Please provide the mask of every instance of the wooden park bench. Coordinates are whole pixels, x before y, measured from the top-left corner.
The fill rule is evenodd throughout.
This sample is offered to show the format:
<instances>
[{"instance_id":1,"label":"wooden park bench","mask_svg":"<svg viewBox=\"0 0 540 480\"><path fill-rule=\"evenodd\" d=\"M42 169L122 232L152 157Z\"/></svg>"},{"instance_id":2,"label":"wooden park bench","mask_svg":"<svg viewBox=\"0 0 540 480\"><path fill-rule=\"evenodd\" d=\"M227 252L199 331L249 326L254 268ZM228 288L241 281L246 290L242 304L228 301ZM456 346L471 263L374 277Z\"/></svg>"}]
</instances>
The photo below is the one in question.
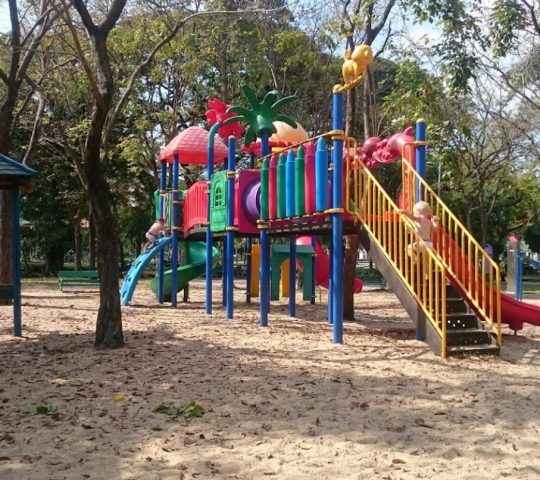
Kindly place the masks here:
<instances>
[{"instance_id":1,"label":"wooden park bench","mask_svg":"<svg viewBox=\"0 0 540 480\"><path fill-rule=\"evenodd\" d=\"M64 286L99 286L100 282L99 277L99 273L96 271L58 271L59 286L59 290L62 291Z\"/></svg>"}]
</instances>

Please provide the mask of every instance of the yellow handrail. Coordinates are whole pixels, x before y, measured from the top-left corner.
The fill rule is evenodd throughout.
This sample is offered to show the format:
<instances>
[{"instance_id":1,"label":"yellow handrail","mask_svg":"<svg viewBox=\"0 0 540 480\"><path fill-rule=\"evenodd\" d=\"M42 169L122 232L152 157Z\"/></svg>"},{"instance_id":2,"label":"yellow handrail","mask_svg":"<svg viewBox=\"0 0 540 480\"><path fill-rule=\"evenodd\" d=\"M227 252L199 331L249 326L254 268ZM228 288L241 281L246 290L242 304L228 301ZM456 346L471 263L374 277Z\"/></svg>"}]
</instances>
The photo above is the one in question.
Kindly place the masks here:
<instances>
[{"instance_id":1,"label":"yellow handrail","mask_svg":"<svg viewBox=\"0 0 540 480\"><path fill-rule=\"evenodd\" d=\"M369 170L360 162L351 163L347 154L346 164L347 184L352 181L355 187L351 197L351 189L346 189L347 197L346 204L349 212L354 214L362 223L401 278L424 312L427 318L442 338L441 356L445 358L447 354L446 284L447 268L432 250L428 248L410 221L404 215L399 215L397 206Z\"/></svg>"},{"instance_id":2,"label":"yellow handrail","mask_svg":"<svg viewBox=\"0 0 540 480\"><path fill-rule=\"evenodd\" d=\"M435 193L427 183L405 159L405 148L415 148L415 144L406 144L403 149L402 170L403 188L409 195L409 207L417 202L418 195L431 206L433 215L437 216L442 230L434 239L435 248L441 261L445 266L452 278L475 311L496 333L498 346L502 347L501 310L501 284L499 266L485 251L472 235L447 206ZM486 274L488 264L492 273Z\"/></svg>"}]
</instances>

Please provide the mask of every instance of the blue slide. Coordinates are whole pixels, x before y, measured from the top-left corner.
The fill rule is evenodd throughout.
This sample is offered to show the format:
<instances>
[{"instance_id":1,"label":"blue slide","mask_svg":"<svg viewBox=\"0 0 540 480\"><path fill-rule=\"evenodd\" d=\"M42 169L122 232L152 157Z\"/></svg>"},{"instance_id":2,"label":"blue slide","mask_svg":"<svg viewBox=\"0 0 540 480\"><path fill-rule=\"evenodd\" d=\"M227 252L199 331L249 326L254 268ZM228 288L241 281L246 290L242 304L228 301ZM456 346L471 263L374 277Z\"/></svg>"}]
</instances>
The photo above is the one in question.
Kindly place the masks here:
<instances>
[{"instance_id":1,"label":"blue slide","mask_svg":"<svg viewBox=\"0 0 540 480\"><path fill-rule=\"evenodd\" d=\"M137 259L132 265L125 278L120 293L121 305L125 306L130 304L132 298L139 279L152 259L161 251L172 244L172 237L163 237L165 238L158 239L155 246L139 256Z\"/></svg>"}]
</instances>

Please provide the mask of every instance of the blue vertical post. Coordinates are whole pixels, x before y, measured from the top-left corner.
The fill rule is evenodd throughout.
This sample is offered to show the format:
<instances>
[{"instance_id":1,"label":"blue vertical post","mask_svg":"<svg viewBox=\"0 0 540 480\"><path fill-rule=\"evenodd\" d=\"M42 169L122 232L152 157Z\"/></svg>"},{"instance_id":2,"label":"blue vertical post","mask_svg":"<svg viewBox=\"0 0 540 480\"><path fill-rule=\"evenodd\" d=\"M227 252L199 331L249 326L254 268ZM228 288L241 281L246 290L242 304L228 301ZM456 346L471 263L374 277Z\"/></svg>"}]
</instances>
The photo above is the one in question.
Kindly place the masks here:
<instances>
[{"instance_id":1,"label":"blue vertical post","mask_svg":"<svg viewBox=\"0 0 540 480\"><path fill-rule=\"evenodd\" d=\"M312 274L311 283L312 290L311 295L311 299L310 304L315 305L316 301L316 291L315 278L316 280L315 272L316 260L315 253L311 260L312 264L312 269L311 276ZM311 244L314 250L314 252L316 252L316 237L312 235L311 240Z\"/></svg>"},{"instance_id":2,"label":"blue vertical post","mask_svg":"<svg viewBox=\"0 0 540 480\"><path fill-rule=\"evenodd\" d=\"M167 165L166 161L161 161L160 184L160 192L161 196L160 215L162 218L166 218L166 189L167 169ZM164 298L164 279L165 257L165 253L162 248L159 253L158 260L158 304L163 304Z\"/></svg>"},{"instance_id":3,"label":"blue vertical post","mask_svg":"<svg viewBox=\"0 0 540 480\"><path fill-rule=\"evenodd\" d=\"M207 152L207 217L206 240L206 256L205 281L206 285L205 298L205 313L209 315L212 314L212 281L213 283L212 272L213 268L212 261L213 243L211 227L211 183L214 167L214 142L215 136L222 123L218 122L210 128Z\"/></svg>"},{"instance_id":4,"label":"blue vertical post","mask_svg":"<svg viewBox=\"0 0 540 480\"><path fill-rule=\"evenodd\" d=\"M416 147L416 170L419 176L424 179L426 178L426 145ZM425 142L426 138L426 122L422 119L418 119L416 126L416 141L421 142ZM425 200L425 194L424 190L418 181L416 183L416 197L417 201Z\"/></svg>"},{"instance_id":5,"label":"blue vertical post","mask_svg":"<svg viewBox=\"0 0 540 480\"><path fill-rule=\"evenodd\" d=\"M227 189L227 230L226 234L227 238L227 276L226 280L227 286L227 302L226 306L227 318L230 320L234 318L233 314L234 294L234 221L235 199L235 168L236 140L234 136L230 136L228 140L228 156Z\"/></svg>"},{"instance_id":6,"label":"blue vertical post","mask_svg":"<svg viewBox=\"0 0 540 480\"><path fill-rule=\"evenodd\" d=\"M339 138L334 138L332 156L333 157L332 198L332 244L331 283L333 334L333 343L343 343L343 250L342 246L343 236L343 139ZM333 130L343 131L343 94L338 92L334 92L333 97Z\"/></svg>"},{"instance_id":7,"label":"blue vertical post","mask_svg":"<svg viewBox=\"0 0 540 480\"><path fill-rule=\"evenodd\" d=\"M11 187L12 217L12 267L13 271L12 275L13 285L13 307L14 329L14 335L18 337L22 337L21 291L21 272L20 259L21 249L20 238L19 209L19 185L17 180L13 180Z\"/></svg>"},{"instance_id":8,"label":"blue vertical post","mask_svg":"<svg viewBox=\"0 0 540 480\"><path fill-rule=\"evenodd\" d=\"M246 243L246 253L247 259L246 266L247 270L246 275L246 303L251 303L251 279L252 257L252 238L247 238ZM253 152L250 152L249 157L249 162L248 169L254 169L255 165L255 156Z\"/></svg>"},{"instance_id":9,"label":"blue vertical post","mask_svg":"<svg viewBox=\"0 0 540 480\"><path fill-rule=\"evenodd\" d=\"M416 154L415 158L416 164L416 170L419 176L424 179L426 178L426 146L418 146L416 149ZM416 141L423 142L426 140L426 122L422 119L418 119L416 126ZM416 197L417 201L421 201L425 200L425 192L418 179L415 186L416 190ZM426 341L419 328L416 328L415 333L415 339L419 341Z\"/></svg>"},{"instance_id":10,"label":"blue vertical post","mask_svg":"<svg viewBox=\"0 0 540 480\"><path fill-rule=\"evenodd\" d=\"M289 275L289 294L288 317L296 317L296 268L297 252L296 239L296 235L291 235L290 238Z\"/></svg>"},{"instance_id":11,"label":"blue vertical post","mask_svg":"<svg viewBox=\"0 0 540 480\"><path fill-rule=\"evenodd\" d=\"M333 289L333 283L332 279L334 274L332 266L335 260L334 257L334 248L331 240L329 248L329 276L328 299L328 323L333 324L334 309L333 300L334 302ZM328 208L332 208L333 200L332 196L333 194L333 182L334 178L333 171L333 153L331 154L328 169L331 173L329 182L327 182L327 192L328 190L328 183L330 186L330 193L328 196Z\"/></svg>"},{"instance_id":12,"label":"blue vertical post","mask_svg":"<svg viewBox=\"0 0 540 480\"><path fill-rule=\"evenodd\" d=\"M260 248L261 252L260 265L261 263L260 272L260 326L265 328L268 324L268 315L270 307L270 241L266 227L263 223L260 230ZM268 132L262 132L260 137L261 143L261 156L264 157L269 154L269 136Z\"/></svg>"},{"instance_id":13,"label":"blue vertical post","mask_svg":"<svg viewBox=\"0 0 540 480\"><path fill-rule=\"evenodd\" d=\"M177 292L178 264L178 222L179 184L179 160L178 155L174 155L173 168L173 180L172 203L172 244L171 267L171 303L172 307L177 307Z\"/></svg>"},{"instance_id":14,"label":"blue vertical post","mask_svg":"<svg viewBox=\"0 0 540 480\"><path fill-rule=\"evenodd\" d=\"M285 204L286 211L286 216L291 217L295 216L296 212L295 203L295 156L294 151L290 150L287 155L287 159L285 169L286 199L285 197L286 205Z\"/></svg>"}]
</instances>

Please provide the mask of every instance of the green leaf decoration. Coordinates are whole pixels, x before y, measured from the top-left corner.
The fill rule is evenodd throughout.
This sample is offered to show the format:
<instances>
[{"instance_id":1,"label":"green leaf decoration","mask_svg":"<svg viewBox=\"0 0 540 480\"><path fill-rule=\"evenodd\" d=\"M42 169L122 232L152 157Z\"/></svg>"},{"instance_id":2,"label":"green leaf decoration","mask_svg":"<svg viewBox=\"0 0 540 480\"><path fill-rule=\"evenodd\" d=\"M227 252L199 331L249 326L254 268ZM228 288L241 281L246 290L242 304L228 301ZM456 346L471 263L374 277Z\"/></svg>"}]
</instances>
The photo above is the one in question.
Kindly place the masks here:
<instances>
[{"instance_id":1,"label":"green leaf decoration","mask_svg":"<svg viewBox=\"0 0 540 480\"><path fill-rule=\"evenodd\" d=\"M240 116L225 120L224 125L235 122L246 122L248 125L245 136L245 145L249 146L257 137L261 137L262 133L266 132L270 134L276 133L276 127L272 124L276 121L281 121L296 129L297 123L291 118L285 115L279 114L279 110L284 106L298 99L296 96L290 96L277 100L278 96L278 92L274 90L267 93L262 102L259 102L252 89L247 85L243 85L242 89L251 107L251 110L238 106L234 106L229 108L226 113L234 113Z\"/></svg>"},{"instance_id":2,"label":"green leaf decoration","mask_svg":"<svg viewBox=\"0 0 540 480\"><path fill-rule=\"evenodd\" d=\"M163 405L163 403L154 409L154 413L160 413L175 417L195 418L199 418L203 416L207 411L200 405L194 402L191 402L183 406L179 407Z\"/></svg>"},{"instance_id":3,"label":"green leaf decoration","mask_svg":"<svg viewBox=\"0 0 540 480\"><path fill-rule=\"evenodd\" d=\"M32 416L40 414L41 415L51 415L57 412L59 408L55 405L51 404L47 404L45 405L30 405L27 409L27 414Z\"/></svg>"}]
</instances>

